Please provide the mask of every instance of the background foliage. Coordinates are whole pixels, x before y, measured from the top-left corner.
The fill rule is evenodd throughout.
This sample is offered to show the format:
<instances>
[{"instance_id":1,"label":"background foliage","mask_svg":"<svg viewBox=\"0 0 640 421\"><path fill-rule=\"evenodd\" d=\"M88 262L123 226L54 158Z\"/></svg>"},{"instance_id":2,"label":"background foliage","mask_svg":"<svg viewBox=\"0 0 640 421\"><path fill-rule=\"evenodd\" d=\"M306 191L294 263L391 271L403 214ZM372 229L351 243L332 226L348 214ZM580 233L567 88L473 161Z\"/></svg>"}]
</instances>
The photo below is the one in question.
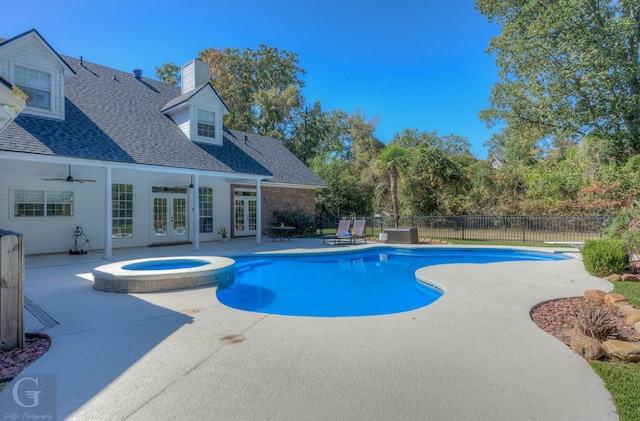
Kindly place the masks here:
<instances>
[{"instance_id":1,"label":"background foliage","mask_svg":"<svg viewBox=\"0 0 640 421\"><path fill-rule=\"evenodd\" d=\"M317 214L326 218L387 213L393 216L466 214L475 215L614 215L631 205L640 192L640 4L635 0L606 1L584 0L544 0L532 2L509 0L476 0L475 8L502 31L490 41L487 52L495 56L500 78L492 89L489 108L479 111L479 117L500 131L485 143L490 153L486 160L471 155L466 137L402 127L387 145L374 136L378 117L369 118L360 111L324 110L319 98L309 102L302 94L305 72L296 53L264 45L254 49L204 49L198 57L211 64L211 82L231 112L223 121L227 127L278 138L329 185L317 193ZM155 69L159 79L178 84L180 69L171 62Z\"/></svg>"}]
</instances>

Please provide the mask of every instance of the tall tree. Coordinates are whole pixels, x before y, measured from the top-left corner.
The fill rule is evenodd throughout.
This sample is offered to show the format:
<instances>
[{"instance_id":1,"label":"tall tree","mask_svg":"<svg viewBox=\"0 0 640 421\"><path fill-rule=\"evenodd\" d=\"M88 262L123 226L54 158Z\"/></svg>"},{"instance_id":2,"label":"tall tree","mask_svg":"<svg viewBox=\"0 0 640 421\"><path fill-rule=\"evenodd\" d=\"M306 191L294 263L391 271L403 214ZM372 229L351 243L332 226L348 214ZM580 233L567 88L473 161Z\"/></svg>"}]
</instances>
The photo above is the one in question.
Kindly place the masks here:
<instances>
[{"instance_id":1,"label":"tall tree","mask_svg":"<svg viewBox=\"0 0 640 421\"><path fill-rule=\"evenodd\" d=\"M202 50L199 54L199 58L211 64L211 83L225 102L230 112L225 118L225 125L235 129L254 132L263 135L275 137L283 140L291 135L294 128L295 115L305 103L300 90L304 87L304 82L301 78L306 72L299 64L298 54L262 44L255 50L249 48L242 50L231 48Z\"/></svg>"},{"instance_id":2,"label":"tall tree","mask_svg":"<svg viewBox=\"0 0 640 421\"><path fill-rule=\"evenodd\" d=\"M174 62L165 63L162 67L156 67L155 70L156 77L163 82L168 83L173 85L177 85L180 78L180 68Z\"/></svg>"},{"instance_id":3,"label":"tall tree","mask_svg":"<svg viewBox=\"0 0 640 421\"><path fill-rule=\"evenodd\" d=\"M329 114L323 111L320 103L317 99L311 107L306 106L300 109L294 115L294 129L290 137L284 140L285 146L301 160L307 164L315 156L324 154L322 148L324 139L328 134L329 130L330 118Z\"/></svg>"},{"instance_id":4,"label":"tall tree","mask_svg":"<svg viewBox=\"0 0 640 421\"><path fill-rule=\"evenodd\" d=\"M457 213L466 207L464 192L470 189L468 182L469 178L465 176L464 170L476 161L470 151L470 145L466 138L454 135L438 136L437 131L429 132L405 128L402 132L395 134L391 142L405 147L411 159L406 162L403 175L404 181L400 190L404 201L404 211L416 215L447 214Z\"/></svg>"},{"instance_id":5,"label":"tall tree","mask_svg":"<svg viewBox=\"0 0 640 421\"><path fill-rule=\"evenodd\" d=\"M501 26L501 33L490 41L488 52L496 55L496 62L499 68L499 80L492 90L490 107L479 114L489 125L502 124L509 128L505 133L504 142L520 142L519 151L534 151L535 142L546 139L554 140L571 138L578 140L586 134L592 134L606 142L609 154L623 160L640 152L640 3L636 0L544 0L534 1L512 0L476 0L475 7L490 20Z\"/></svg>"},{"instance_id":6,"label":"tall tree","mask_svg":"<svg viewBox=\"0 0 640 421\"><path fill-rule=\"evenodd\" d=\"M407 150L397 143L390 142L385 148L380 151L379 158L379 164L388 171L391 196L395 227L399 227L399 216L398 178L401 170L408 163L408 157Z\"/></svg>"}]
</instances>

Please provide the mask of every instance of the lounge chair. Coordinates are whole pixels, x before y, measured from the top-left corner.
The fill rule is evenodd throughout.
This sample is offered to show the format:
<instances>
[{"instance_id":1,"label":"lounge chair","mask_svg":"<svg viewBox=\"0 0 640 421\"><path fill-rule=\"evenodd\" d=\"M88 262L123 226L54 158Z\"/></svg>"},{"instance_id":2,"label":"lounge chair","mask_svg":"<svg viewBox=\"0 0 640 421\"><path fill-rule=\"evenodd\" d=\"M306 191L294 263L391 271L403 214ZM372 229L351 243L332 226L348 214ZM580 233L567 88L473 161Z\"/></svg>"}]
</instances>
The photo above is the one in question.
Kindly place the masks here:
<instances>
[{"instance_id":1,"label":"lounge chair","mask_svg":"<svg viewBox=\"0 0 640 421\"><path fill-rule=\"evenodd\" d=\"M366 244L366 236L365 231L366 225L366 221L367 220L363 219L361 220L354 220L353 227L351 233L351 238L352 242L354 242L358 239L363 239Z\"/></svg>"},{"instance_id":2,"label":"lounge chair","mask_svg":"<svg viewBox=\"0 0 640 421\"><path fill-rule=\"evenodd\" d=\"M323 244L325 244L327 240L334 240L334 245L339 243L341 241L347 240L351 241L352 237L349 229L351 222L350 220L341 220L338 225L338 227L335 235L327 235L323 236Z\"/></svg>"}]
</instances>

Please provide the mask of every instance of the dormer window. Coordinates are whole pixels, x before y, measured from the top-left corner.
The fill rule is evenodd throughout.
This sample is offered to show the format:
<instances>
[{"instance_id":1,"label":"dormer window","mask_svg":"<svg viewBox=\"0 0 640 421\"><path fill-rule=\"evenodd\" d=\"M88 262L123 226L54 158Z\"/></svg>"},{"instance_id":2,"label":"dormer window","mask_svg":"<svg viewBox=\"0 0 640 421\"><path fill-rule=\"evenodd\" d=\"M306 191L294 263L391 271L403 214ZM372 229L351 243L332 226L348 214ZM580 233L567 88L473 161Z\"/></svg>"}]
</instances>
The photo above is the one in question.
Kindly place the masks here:
<instances>
[{"instance_id":1,"label":"dormer window","mask_svg":"<svg viewBox=\"0 0 640 421\"><path fill-rule=\"evenodd\" d=\"M15 66L15 84L25 93L29 96L26 104L27 106L49 110L51 109L51 75L45 72L20 66Z\"/></svg>"},{"instance_id":2,"label":"dormer window","mask_svg":"<svg viewBox=\"0 0 640 421\"><path fill-rule=\"evenodd\" d=\"M201 109L197 109L197 135L200 137L204 137L210 139L215 139L215 113L211 111Z\"/></svg>"}]
</instances>

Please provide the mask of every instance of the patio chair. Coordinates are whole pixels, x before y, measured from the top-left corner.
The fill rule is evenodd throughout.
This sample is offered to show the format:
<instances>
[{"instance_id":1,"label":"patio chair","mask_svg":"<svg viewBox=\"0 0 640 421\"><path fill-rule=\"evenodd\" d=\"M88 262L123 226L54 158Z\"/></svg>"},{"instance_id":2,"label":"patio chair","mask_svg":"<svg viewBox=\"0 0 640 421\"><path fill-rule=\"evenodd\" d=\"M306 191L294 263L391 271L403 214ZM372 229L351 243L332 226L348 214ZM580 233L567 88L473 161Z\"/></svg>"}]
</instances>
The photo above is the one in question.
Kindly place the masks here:
<instances>
[{"instance_id":1,"label":"patio chair","mask_svg":"<svg viewBox=\"0 0 640 421\"><path fill-rule=\"evenodd\" d=\"M323 236L323 244L325 244L327 240L334 240L334 245L338 244L342 240L347 240L351 241L352 238L350 230L349 230L351 222L350 220L340 220L338 226L337 230L335 235L327 235Z\"/></svg>"},{"instance_id":2,"label":"patio chair","mask_svg":"<svg viewBox=\"0 0 640 421\"><path fill-rule=\"evenodd\" d=\"M354 242L358 239L363 239L366 244L366 236L365 231L366 225L366 221L367 220L363 219L361 220L354 220L353 227L351 233L351 238L352 242Z\"/></svg>"}]
</instances>

